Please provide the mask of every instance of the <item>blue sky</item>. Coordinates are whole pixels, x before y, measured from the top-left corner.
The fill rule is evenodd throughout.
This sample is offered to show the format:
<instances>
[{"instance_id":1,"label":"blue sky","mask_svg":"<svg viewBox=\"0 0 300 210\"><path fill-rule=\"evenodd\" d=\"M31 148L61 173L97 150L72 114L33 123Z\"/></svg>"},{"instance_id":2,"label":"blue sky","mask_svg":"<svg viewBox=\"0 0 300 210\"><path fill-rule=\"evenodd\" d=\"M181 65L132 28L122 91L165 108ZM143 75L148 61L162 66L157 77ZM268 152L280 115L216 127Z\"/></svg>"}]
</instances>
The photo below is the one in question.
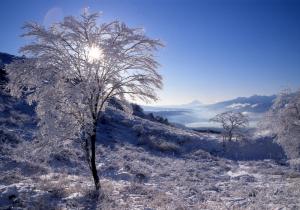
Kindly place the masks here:
<instances>
[{"instance_id":1,"label":"blue sky","mask_svg":"<svg viewBox=\"0 0 300 210\"><path fill-rule=\"evenodd\" d=\"M255 94L268 95L273 94L286 87L296 88L300 87L300 1L294 0L160 0L124 0L58 1L2 0L0 4L0 51L17 54L19 47L27 41L19 37L22 32L21 27L25 21L31 20L48 25L67 15L79 15L83 7L90 7L90 11L103 11L103 21L108 21L116 19L121 20L134 27L144 27L149 36L160 39L167 45L157 55L162 66L160 70L164 78L164 89L159 92L161 100L155 104L182 104L197 99L205 103L211 103L240 96L249 96Z\"/></svg>"}]
</instances>

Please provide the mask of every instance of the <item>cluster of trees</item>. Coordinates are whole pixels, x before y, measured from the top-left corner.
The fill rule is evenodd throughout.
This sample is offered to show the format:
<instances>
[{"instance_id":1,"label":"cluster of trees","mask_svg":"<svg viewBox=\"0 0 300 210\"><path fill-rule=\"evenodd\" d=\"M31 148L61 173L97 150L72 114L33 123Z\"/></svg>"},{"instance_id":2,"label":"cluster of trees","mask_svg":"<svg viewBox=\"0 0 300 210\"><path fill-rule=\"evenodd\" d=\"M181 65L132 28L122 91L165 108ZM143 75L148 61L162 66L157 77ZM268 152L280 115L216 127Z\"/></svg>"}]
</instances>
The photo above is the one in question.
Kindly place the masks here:
<instances>
[{"instance_id":1,"label":"cluster of trees","mask_svg":"<svg viewBox=\"0 0 300 210\"><path fill-rule=\"evenodd\" d=\"M141 106L136 104L131 104L133 114L132 112L132 114L149 120L151 121L158 122L163 124L170 125L170 124L167 118L162 117L160 116L156 116L152 113L150 113L146 114Z\"/></svg>"},{"instance_id":2,"label":"cluster of trees","mask_svg":"<svg viewBox=\"0 0 300 210\"><path fill-rule=\"evenodd\" d=\"M100 190L100 183L96 166L96 154L97 124L106 108L108 101L115 98L124 103L126 97L147 101L157 99L156 90L162 88L162 77L157 71L159 64L156 60L154 53L158 48L163 46L160 41L147 37L142 29L130 28L124 23L117 21L99 24L99 13L90 14L87 10L78 18L71 16L66 18L61 22L46 28L36 23L27 23L24 27L25 32L22 36L31 38L32 42L22 47L19 51L26 55L26 59L18 59L6 67L9 80L8 89L13 96L20 97L25 97L29 104L35 103L37 114L39 118L39 137L45 141L58 142L65 140L81 140L85 152L88 165L92 173L96 189Z\"/></svg>"}]
</instances>

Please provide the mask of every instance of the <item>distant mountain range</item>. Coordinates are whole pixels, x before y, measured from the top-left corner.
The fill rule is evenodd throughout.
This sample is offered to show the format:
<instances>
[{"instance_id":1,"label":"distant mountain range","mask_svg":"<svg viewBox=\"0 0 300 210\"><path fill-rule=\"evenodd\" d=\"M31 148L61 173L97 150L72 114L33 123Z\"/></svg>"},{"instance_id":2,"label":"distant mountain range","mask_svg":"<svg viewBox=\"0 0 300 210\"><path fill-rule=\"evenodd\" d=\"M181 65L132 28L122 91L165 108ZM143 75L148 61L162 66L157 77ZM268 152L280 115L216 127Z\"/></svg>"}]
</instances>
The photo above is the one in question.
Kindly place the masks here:
<instances>
[{"instance_id":1,"label":"distant mountain range","mask_svg":"<svg viewBox=\"0 0 300 210\"><path fill-rule=\"evenodd\" d=\"M250 117L250 124L253 125L262 118L263 114L272 106L273 102L277 95L266 96L254 95L250 97L239 97L234 99L216 103L214 104L206 105L196 100L190 103L181 105L161 106L143 106L145 112L151 112L155 115L161 116L169 119L170 122L176 123L183 124L190 127L212 127L217 126L210 122L209 123L209 119L219 113L226 111L233 110L242 112L246 114Z\"/></svg>"},{"instance_id":2,"label":"distant mountain range","mask_svg":"<svg viewBox=\"0 0 300 210\"><path fill-rule=\"evenodd\" d=\"M266 96L254 95L250 97L239 97L235 99L221 102L207 106L211 109L224 111L227 110L235 110L243 112L259 113L263 113L267 111L272 105L273 101L276 97L276 95Z\"/></svg>"}]
</instances>

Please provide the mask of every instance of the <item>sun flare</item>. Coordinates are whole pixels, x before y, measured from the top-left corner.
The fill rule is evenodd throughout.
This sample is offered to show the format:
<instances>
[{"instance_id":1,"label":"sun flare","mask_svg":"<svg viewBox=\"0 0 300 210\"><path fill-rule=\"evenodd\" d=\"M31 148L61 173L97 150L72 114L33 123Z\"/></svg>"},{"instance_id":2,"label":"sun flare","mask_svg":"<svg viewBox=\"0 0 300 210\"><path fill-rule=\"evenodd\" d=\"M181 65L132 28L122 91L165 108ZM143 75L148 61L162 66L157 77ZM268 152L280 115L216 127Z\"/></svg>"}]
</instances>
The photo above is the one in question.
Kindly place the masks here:
<instances>
[{"instance_id":1,"label":"sun flare","mask_svg":"<svg viewBox=\"0 0 300 210\"><path fill-rule=\"evenodd\" d=\"M88 50L88 58L90 62L102 60L104 58L104 54L102 49L96 46L90 46L92 47L88 47L87 52Z\"/></svg>"}]
</instances>

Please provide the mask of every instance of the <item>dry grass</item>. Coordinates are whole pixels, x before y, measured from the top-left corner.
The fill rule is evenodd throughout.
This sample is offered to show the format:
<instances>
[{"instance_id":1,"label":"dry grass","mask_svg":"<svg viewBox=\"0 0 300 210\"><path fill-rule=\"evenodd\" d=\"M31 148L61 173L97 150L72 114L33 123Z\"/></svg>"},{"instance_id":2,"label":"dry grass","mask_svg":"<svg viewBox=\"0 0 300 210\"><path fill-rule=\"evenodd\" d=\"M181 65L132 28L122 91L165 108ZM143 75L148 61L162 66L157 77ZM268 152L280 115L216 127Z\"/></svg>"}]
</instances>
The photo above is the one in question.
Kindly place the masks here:
<instances>
[{"instance_id":1,"label":"dry grass","mask_svg":"<svg viewBox=\"0 0 300 210\"><path fill-rule=\"evenodd\" d=\"M169 141L162 139L157 138L154 136L149 136L147 137L143 136L139 138L139 144L143 145L147 145L152 149L162 152L176 153L176 154L180 153L181 148L180 147L177 143Z\"/></svg>"}]
</instances>

